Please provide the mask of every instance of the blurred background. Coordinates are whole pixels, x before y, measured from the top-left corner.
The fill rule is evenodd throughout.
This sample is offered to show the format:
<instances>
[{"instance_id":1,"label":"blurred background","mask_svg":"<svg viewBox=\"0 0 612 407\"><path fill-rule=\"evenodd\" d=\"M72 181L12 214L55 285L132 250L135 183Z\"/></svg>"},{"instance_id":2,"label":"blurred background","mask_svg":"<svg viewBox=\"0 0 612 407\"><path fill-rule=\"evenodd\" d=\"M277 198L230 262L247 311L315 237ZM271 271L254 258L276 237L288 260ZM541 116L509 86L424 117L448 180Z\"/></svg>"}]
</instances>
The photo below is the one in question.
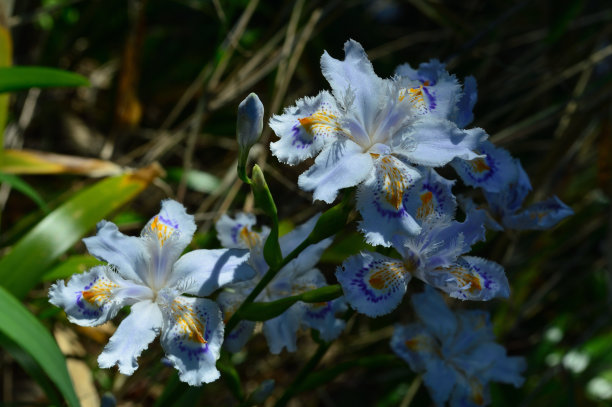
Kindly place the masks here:
<instances>
[{"instance_id":1,"label":"blurred background","mask_svg":"<svg viewBox=\"0 0 612 407\"><path fill-rule=\"evenodd\" d=\"M138 234L144 223L158 211L160 199L168 197L183 201L200 226L193 248L218 247L213 223L223 212L254 208L249 191L236 176L235 112L238 104L249 92L256 92L264 103L267 118L300 98L328 88L318 63L324 50L343 60L343 44L349 37L363 44L379 77L390 77L397 65L408 62L414 67L435 57L460 79L473 74L479 85L473 126L485 128L493 142L520 158L535 188L526 200L531 203L557 194L576 214L549 231L493 233L473 253L503 263L513 291L510 300L479 304L451 302L452 306L492 310L496 333L511 355L524 355L528 361L525 384L520 390L506 385L492 385L493 406L604 406L612 404L612 96L612 3L605 1L567 0L498 1L358 0L297 1L241 0L3 0L1 23L12 36L14 65L40 65L73 71L88 78L92 86L73 89L32 89L11 94L4 140L5 148L69 155L69 164L52 174L21 175L42 203L4 183L0 188L0 245L6 251L51 210L104 176L131 169L148 169L150 175L142 192L118 202L105 217L117 222L125 234ZM161 349L157 342L140 358L140 369L130 378L97 367L96 358L115 326L109 323L99 328L82 328L68 323L63 312L46 303L48 283L94 264L79 242L49 264L42 279L24 297L26 305L53 334L68 358L68 367L83 406L97 406L105 393L112 393L120 406L237 404L222 380L194 389L179 384L173 370L160 363ZM412 320L408 301L395 312L378 320L356 315L349 320L347 330L331 347L316 371L320 374L290 402L290 406L432 406L428 393L406 364L393 356L388 344L395 322ZM255 336L242 353L231 356L247 394L267 378L276 380L276 388L266 405L273 405L317 347L309 332L301 333L296 354L270 355L262 335ZM252 150L252 159L263 167L287 230L324 208L296 186L297 177L310 163L292 167L281 165L266 147L275 137L266 125L260 147ZM1 405L45 405L49 402L38 384L7 352L1 352ZM335 265L363 248L360 235L348 227L326 254L322 267L332 284ZM114 199L112 190L99 201ZM411 291L423 288L411 281Z\"/></svg>"}]
</instances>

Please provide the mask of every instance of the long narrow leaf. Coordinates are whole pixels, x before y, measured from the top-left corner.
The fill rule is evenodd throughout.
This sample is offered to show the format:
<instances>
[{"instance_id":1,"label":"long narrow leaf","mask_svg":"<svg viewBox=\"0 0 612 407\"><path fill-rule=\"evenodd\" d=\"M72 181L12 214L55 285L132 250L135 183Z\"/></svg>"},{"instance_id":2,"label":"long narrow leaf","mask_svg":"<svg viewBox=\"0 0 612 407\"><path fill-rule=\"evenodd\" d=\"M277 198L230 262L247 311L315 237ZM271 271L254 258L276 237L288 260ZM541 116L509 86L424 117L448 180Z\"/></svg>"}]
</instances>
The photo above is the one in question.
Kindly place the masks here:
<instances>
[{"instance_id":1,"label":"long narrow leaf","mask_svg":"<svg viewBox=\"0 0 612 407\"><path fill-rule=\"evenodd\" d=\"M6 288L17 297L21 298L40 281L49 266L72 246L99 221L111 212L132 199L144 189L156 177L160 174L160 167L155 165L140 170L136 172L110 178L103 180L84 190L73 197L48 215L19 241L13 248L0 262L0 284Z\"/></svg>"},{"instance_id":2,"label":"long narrow leaf","mask_svg":"<svg viewBox=\"0 0 612 407\"><path fill-rule=\"evenodd\" d=\"M90 86L89 81L84 77L74 73L53 68L30 66L14 66L10 67L0 67L0 93L29 89L30 88L68 87Z\"/></svg>"},{"instance_id":3,"label":"long narrow leaf","mask_svg":"<svg viewBox=\"0 0 612 407\"><path fill-rule=\"evenodd\" d=\"M0 171L0 182L9 184L12 187L30 198L45 212L49 212L49 208L45 202L37 192L27 183L20 178L14 175L2 173Z\"/></svg>"},{"instance_id":4,"label":"long narrow leaf","mask_svg":"<svg viewBox=\"0 0 612 407\"><path fill-rule=\"evenodd\" d=\"M72 385L66 366L65 359L55 341L47 331L31 313L14 297L4 289L0 287L0 332L19 346L34 359L62 394L69 406L79 406L79 402Z\"/></svg>"},{"instance_id":5,"label":"long narrow leaf","mask_svg":"<svg viewBox=\"0 0 612 407\"><path fill-rule=\"evenodd\" d=\"M0 155L0 171L10 174L76 174L97 177L116 175L120 174L123 170L116 164L111 162L98 159L56 154L33 150L16 150L6 149Z\"/></svg>"}]
</instances>

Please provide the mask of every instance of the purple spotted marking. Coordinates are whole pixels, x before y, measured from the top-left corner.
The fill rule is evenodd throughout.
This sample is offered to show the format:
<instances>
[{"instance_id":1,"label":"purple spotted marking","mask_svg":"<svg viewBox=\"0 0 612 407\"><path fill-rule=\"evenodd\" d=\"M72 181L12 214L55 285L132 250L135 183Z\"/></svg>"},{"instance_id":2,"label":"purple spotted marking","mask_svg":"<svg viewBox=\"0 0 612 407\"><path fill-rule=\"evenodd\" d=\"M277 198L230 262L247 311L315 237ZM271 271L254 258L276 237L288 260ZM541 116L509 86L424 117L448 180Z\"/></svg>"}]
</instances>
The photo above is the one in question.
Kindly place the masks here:
<instances>
[{"instance_id":1,"label":"purple spotted marking","mask_svg":"<svg viewBox=\"0 0 612 407\"><path fill-rule=\"evenodd\" d=\"M211 332L209 329L209 321L208 314L196 308L198 318L205 322L205 327L204 338L207 342L206 344L202 344L191 341L186 341L182 335L175 335L172 341L175 343L181 353L186 356L191 363L194 359L198 360L202 360L204 354L208 352L208 342L211 336Z\"/></svg>"},{"instance_id":2,"label":"purple spotted marking","mask_svg":"<svg viewBox=\"0 0 612 407\"><path fill-rule=\"evenodd\" d=\"M304 149L308 147L313 143L317 136L312 136L312 140L308 140L303 137L300 131L302 127L298 121L292 128L293 133L292 134L292 146L300 149Z\"/></svg>"},{"instance_id":3,"label":"purple spotted marking","mask_svg":"<svg viewBox=\"0 0 612 407\"><path fill-rule=\"evenodd\" d=\"M159 218L159 220L163 223L167 225L173 227L171 228L178 229L179 227L179 226L177 222L174 222L170 219L168 219L164 218L160 213Z\"/></svg>"},{"instance_id":4,"label":"purple spotted marking","mask_svg":"<svg viewBox=\"0 0 612 407\"><path fill-rule=\"evenodd\" d=\"M379 261L373 261L372 263L363 267L356 273L355 277L351 279L350 285L357 287L361 291L365 294L366 298L369 302L376 303L383 301L389 298L394 293L399 290L398 284L393 284L386 291L381 294L379 294L372 290L369 285L365 281L368 272L377 265L383 262Z\"/></svg>"},{"instance_id":5,"label":"purple spotted marking","mask_svg":"<svg viewBox=\"0 0 612 407\"><path fill-rule=\"evenodd\" d=\"M83 316L89 318L99 318L102 314L105 304L103 304L95 309L92 304L84 300L82 296L82 292L91 289L99 277L95 277L93 281L86 285L83 290L79 291L75 291L76 297L76 304L80 311Z\"/></svg>"},{"instance_id":6,"label":"purple spotted marking","mask_svg":"<svg viewBox=\"0 0 612 407\"><path fill-rule=\"evenodd\" d=\"M231 234L232 241L236 244L238 243L238 235L240 231L245 225L241 224L237 224L231 228L230 234Z\"/></svg>"},{"instance_id":7,"label":"purple spotted marking","mask_svg":"<svg viewBox=\"0 0 612 407\"><path fill-rule=\"evenodd\" d=\"M424 85L422 89L424 94L427 95L428 101L429 99L429 104L428 109L430 110L434 110L436 107L436 100L433 94L429 91L428 86L426 86ZM428 85L431 86L431 85L432 84Z\"/></svg>"}]
</instances>

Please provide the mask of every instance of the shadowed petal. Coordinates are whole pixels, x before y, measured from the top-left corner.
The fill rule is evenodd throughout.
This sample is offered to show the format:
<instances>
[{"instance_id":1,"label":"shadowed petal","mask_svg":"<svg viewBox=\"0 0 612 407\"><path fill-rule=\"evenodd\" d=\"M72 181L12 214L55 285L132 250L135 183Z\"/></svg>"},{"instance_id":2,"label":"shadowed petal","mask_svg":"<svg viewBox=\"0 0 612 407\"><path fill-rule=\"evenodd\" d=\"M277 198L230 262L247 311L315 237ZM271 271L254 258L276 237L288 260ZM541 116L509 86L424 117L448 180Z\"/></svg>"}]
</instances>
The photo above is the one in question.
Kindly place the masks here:
<instances>
[{"instance_id":1,"label":"shadowed petal","mask_svg":"<svg viewBox=\"0 0 612 407\"><path fill-rule=\"evenodd\" d=\"M454 159L451 164L466 185L483 188L485 190L491 192L499 192L508 187L510 183L516 179L518 175L517 170L517 162L505 149L496 147L492 143L485 141L474 151L485 156L470 160Z\"/></svg>"},{"instance_id":2,"label":"shadowed petal","mask_svg":"<svg viewBox=\"0 0 612 407\"><path fill-rule=\"evenodd\" d=\"M297 350L296 337L305 310L304 303L298 302L292 306L280 315L264 322L263 327L263 331L271 353L277 355L285 348L289 352L294 352Z\"/></svg>"},{"instance_id":3,"label":"shadowed petal","mask_svg":"<svg viewBox=\"0 0 612 407\"><path fill-rule=\"evenodd\" d=\"M401 261L375 253L365 252L346 259L336 272L336 276L343 289L346 299L350 306L359 312L372 317L383 315L391 312L399 305L407 289L407 284L412 276Z\"/></svg>"},{"instance_id":4,"label":"shadowed petal","mask_svg":"<svg viewBox=\"0 0 612 407\"><path fill-rule=\"evenodd\" d=\"M504 227L511 229L524 230L543 230L548 229L554 226L563 219L573 214L573 210L566 205L555 196L546 200L536 203L517 213L503 218Z\"/></svg>"},{"instance_id":5,"label":"shadowed petal","mask_svg":"<svg viewBox=\"0 0 612 407\"><path fill-rule=\"evenodd\" d=\"M200 296L207 296L221 286L234 282L242 281L255 277L255 271L248 265L249 251L241 249L217 249L213 250L194 250L183 255L175 264L167 286L177 286L180 292Z\"/></svg>"},{"instance_id":6,"label":"shadowed petal","mask_svg":"<svg viewBox=\"0 0 612 407\"><path fill-rule=\"evenodd\" d=\"M429 120L423 119L414 123L407 130L406 134L401 137L408 137L413 141L411 149L401 149L401 144L397 144L397 153L403 155L410 161L417 164L436 167L444 165L456 158L468 160L480 157L475 151L487 137L486 133L480 128L461 130L452 122L445 120Z\"/></svg>"},{"instance_id":7,"label":"shadowed petal","mask_svg":"<svg viewBox=\"0 0 612 407\"><path fill-rule=\"evenodd\" d=\"M502 266L494 262L477 257L467 256L463 256L457 260L455 265L448 267L440 267L430 271L425 271L418 277L447 293L452 297L464 300L477 300L486 301L496 297L507 298L509 295L509 285Z\"/></svg>"},{"instance_id":8,"label":"shadowed petal","mask_svg":"<svg viewBox=\"0 0 612 407\"><path fill-rule=\"evenodd\" d=\"M397 158L389 155L377 158L374 162L375 170L358 189L357 198L357 207L363 218L358 227L365 235L367 242L373 245L390 246L393 235L400 234L416 235L422 230L414 218L416 211L410 211L405 204L405 196L421 175L417 170L405 164Z\"/></svg>"},{"instance_id":9,"label":"shadowed petal","mask_svg":"<svg viewBox=\"0 0 612 407\"><path fill-rule=\"evenodd\" d=\"M425 292L413 295L411 299L414 309L420 321L422 321L429 331L435 335L441 342L455 335L457 328L457 320L454 314L448 307L443 297L432 287L425 285Z\"/></svg>"}]
</instances>

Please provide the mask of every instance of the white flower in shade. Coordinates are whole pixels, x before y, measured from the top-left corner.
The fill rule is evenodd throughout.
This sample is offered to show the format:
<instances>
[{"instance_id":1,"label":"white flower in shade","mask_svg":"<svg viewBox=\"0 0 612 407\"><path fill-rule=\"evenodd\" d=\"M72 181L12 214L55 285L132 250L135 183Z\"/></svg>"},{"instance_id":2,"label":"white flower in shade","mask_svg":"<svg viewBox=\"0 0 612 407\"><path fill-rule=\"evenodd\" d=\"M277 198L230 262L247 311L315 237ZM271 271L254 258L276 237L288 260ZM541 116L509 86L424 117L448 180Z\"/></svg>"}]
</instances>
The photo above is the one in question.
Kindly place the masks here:
<instances>
[{"instance_id":1,"label":"white flower in shade","mask_svg":"<svg viewBox=\"0 0 612 407\"><path fill-rule=\"evenodd\" d=\"M357 206L367 224L378 223L378 232L365 235L369 243L389 246L399 224L409 234L419 234L420 226L404 205L407 190L422 176L415 166L440 167L455 159L469 160L479 156L473 151L487 136L482 129L462 129L444 115L423 114L423 102L432 100L433 94L425 95L426 90L420 83L414 87L406 87L400 77L385 79L378 77L360 44L350 39L345 45L345 59L341 61L334 59L325 52L321 59L322 71L331 86L332 92L322 91L315 97L305 97L279 115L271 117L270 125L280 139L269 147L279 160L293 165L310 157L316 157L313 165L299 177L298 183L301 188L313 192L314 199L332 203L341 188L358 186ZM425 108L435 110L437 105L429 103ZM361 229L367 233L367 227Z\"/></svg>"},{"instance_id":2,"label":"white flower in shade","mask_svg":"<svg viewBox=\"0 0 612 407\"><path fill-rule=\"evenodd\" d=\"M488 386L490 382L499 382L512 384L518 388L525 382L521 374L526 368L525 358L508 356L505 348L496 342L488 313L477 310L461 310L454 312L448 308L441 295L426 285L425 292L411 296L412 303L419 322L406 325L397 325L391 340L391 346L394 352L408 363L411 369L423 375L423 381L436 406L465 407L481 407L490 404L490 398Z\"/></svg>"},{"instance_id":3,"label":"white flower in shade","mask_svg":"<svg viewBox=\"0 0 612 407\"><path fill-rule=\"evenodd\" d=\"M203 297L209 295L220 286L253 277L253 271L244 265L248 258L248 251L238 249L196 250L180 255L190 242L196 229L193 216L187 214L184 207L176 201L167 200L162 203L161 211L146 224L139 237L126 236L120 232L115 224L105 221L99 222L97 235L84 239L89 252L110 265L95 267L84 273L73 276L66 285L62 280L51 286L49 294L51 303L64 309L70 321L82 326L97 326L116 316L122 307L131 305L131 312L121 323L98 358L99 367L108 368L117 364L121 373L130 375L138 368L137 358L159 334L168 360L178 369L181 380L191 385L199 385L216 380L220 375L215 366L223 339L224 328L220 309L216 303Z\"/></svg>"},{"instance_id":4,"label":"white flower in shade","mask_svg":"<svg viewBox=\"0 0 612 407\"><path fill-rule=\"evenodd\" d=\"M346 306L343 297L331 301L316 303L305 303L298 301L278 316L263 322L263 332L271 352L278 355L284 347L291 352L297 351L297 333L301 326L318 330L321 338L328 341L337 338L344 328L345 322L335 317L336 313L346 310ZM216 225L219 239L224 247L249 248L251 253L249 263L256 275L253 279L228 285L217 297L226 318L230 317L254 288L268 270L268 266L263 258L263 245L270 231L266 226L259 232L253 229L256 223L255 215L240 213L233 219L226 215L222 216ZM307 248L297 257L284 266L261 293L256 298L256 302L270 302L328 285L323 274L315 267L323 252L331 243L333 239L329 238ZM280 238L279 242L283 256L289 254L312 232L319 217L317 215ZM238 352L250 338L255 326L255 322L243 320L227 336L224 346L231 352Z\"/></svg>"}]
</instances>

